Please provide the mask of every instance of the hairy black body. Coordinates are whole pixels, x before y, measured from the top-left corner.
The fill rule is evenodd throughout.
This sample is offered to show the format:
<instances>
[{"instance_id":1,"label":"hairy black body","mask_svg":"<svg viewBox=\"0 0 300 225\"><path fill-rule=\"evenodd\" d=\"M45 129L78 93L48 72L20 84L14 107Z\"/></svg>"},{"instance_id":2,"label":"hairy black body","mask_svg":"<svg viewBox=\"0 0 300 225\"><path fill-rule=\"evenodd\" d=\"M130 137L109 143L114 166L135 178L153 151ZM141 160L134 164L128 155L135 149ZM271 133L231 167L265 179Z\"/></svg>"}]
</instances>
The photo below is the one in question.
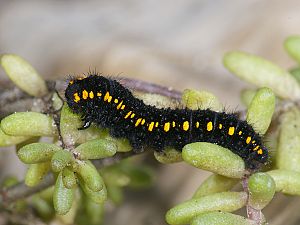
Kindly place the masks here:
<instances>
[{"instance_id":1,"label":"hairy black body","mask_svg":"<svg viewBox=\"0 0 300 225\"><path fill-rule=\"evenodd\" d=\"M147 105L141 100L134 97L130 91L115 80L106 78L98 75L91 75L87 77L71 80L66 90L65 95L68 105L74 112L82 115L84 119L84 124L81 129L87 128L92 122L97 124L104 128L109 128L112 136L117 137L124 137L128 139L135 150L139 150L145 147L150 147L157 151L163 151L165 147L172 147L179 151L188 143L199 142L208 142L216 144L229 149L234 153L244 159L247 169L257 169L268 160L268 152L266 148L262 143L261 138L246 121L239 120L236 115L223 112L216 112L209 109L203 110L177 109L166 108L162 109L153 106Z\"/></svg>"}]
</instances>

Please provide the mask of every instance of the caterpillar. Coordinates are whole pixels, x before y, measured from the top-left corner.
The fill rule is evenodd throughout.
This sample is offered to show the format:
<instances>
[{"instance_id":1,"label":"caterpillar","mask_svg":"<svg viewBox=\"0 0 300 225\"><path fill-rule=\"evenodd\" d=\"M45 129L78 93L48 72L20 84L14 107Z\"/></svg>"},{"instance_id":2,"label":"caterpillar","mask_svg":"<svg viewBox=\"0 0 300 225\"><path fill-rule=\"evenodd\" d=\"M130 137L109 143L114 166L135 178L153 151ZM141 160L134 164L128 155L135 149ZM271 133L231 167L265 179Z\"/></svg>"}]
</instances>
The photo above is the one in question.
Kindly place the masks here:
<instances>
[{"instance_id":1,"label":"caterpillar","mask_svg":"<svg viewBox=\"0 0 300 225\"><path fill-rule=\"evenodd\" d=\"M209 109L201 110L193 110L186 108L159 108L145 104L143 101L133 96L130 90L123 86L118 81L101 76L97 74L91 74L84 78L71 79L65 92L65 95L67 103L74 113L82 114L83 125L80 129L85 129L89 127L91 123L95 123L103 128L109 128L111 135L115 137L122 137L128 139L134 150L142 150L146 147L152 148L156 151L164 152L165 147L172 147L179 151L188 143L199 142L208 142L216 144L229 149L243 159L248 170L257 170L268 161L268 149L262 144L262 139L246 121L239 120L235 114L228 114L224 112L216 112Z\"/></svg>"}]
</instances>

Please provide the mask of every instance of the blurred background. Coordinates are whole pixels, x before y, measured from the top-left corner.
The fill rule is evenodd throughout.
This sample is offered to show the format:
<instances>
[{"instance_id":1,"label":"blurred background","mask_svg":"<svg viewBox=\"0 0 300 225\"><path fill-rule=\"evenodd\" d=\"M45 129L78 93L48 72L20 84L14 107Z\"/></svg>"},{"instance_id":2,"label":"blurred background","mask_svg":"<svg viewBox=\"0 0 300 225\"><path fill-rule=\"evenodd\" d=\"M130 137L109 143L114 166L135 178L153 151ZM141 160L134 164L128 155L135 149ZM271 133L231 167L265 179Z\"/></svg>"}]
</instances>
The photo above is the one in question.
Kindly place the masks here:
<instances>
[{"instance_id":1,"label":"blurred background","mask_svg":"<svg viewBox=\"0 0 300 225\"><path fill-rule=\"evenodd\" d=\"M298 0L274 1L262 0L233 1L209 0L162 1L154 0L131 0L103 1L89 0L84 1L56 0L32 1L0 0L0 53L15 53L25 58L47 79L65 79L68 74L78 75L94 68L104 74L138 79L175 88L181 91L187 88L210 91L220 98L229 111L243 108L238 98L240 90L250 86L231 75L222 65L222 57L225 52L232 50L242 50L265 57L285 68L291 67L293 63L284 51L282 44L287 36L299 33L300 21L300 4ZM172 206L191 197L194 191L209 174L182 163L171 165L162 165L148 158L149 164L155 169L157 176L152 188L141 191L128 191L122 205L118 207L108 207L105 224L115 225L120 224L164 224L164 213ZM299 209L300 201L295 197L278 196L265 211L266 216L271 224L300 224L297 217L290 216L294 209ZM23 178L24 169L13 151L1 151L1 176L13 173ZM7 79L1 69L0 81Z\"/></svg>"}]
</instances>

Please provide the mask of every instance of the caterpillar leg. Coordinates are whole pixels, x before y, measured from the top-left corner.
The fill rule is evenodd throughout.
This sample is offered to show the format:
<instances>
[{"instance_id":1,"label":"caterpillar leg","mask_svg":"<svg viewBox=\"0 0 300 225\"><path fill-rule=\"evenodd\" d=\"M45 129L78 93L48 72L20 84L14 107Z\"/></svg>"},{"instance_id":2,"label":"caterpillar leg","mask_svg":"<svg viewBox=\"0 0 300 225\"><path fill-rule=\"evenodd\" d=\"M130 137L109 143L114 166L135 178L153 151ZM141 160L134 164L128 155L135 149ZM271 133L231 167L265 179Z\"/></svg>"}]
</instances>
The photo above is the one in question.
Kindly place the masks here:
<instances>
[{"instance_id":1,"label":"caterpillar leg","mask_svg":"<svg viewBox=\"0 0 300 225\"><path fill-rule=\"evenodd\" d=\"M84 130L90 127L91 123L92 123L90 119L87 117L83 117L85 118L82 118L83 123L84 122L82 126L83 127L78 128L78 130Z\"/></svg>"}]
</instances>

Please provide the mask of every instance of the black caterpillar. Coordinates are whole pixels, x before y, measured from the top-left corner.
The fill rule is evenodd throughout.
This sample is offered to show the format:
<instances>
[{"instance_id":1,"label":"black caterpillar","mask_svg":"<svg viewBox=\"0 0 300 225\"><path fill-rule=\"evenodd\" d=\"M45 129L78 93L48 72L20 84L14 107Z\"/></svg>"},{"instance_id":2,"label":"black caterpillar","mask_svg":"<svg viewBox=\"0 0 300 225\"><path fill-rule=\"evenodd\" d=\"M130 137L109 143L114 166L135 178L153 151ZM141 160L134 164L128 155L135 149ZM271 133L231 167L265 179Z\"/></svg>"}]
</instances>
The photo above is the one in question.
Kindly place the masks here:
<instances>
[{"instance_id":1,"label":"black caterpillar","mask_svg":"<svg viewBox=\"0 0 300 225\"><path fill-rule=\"evenodd\" d=\"M179 151L188 143L197 142L207 142L214 143L229 149L234 153L240 156L245 162L247 169L255 170L268 161L268 152L266 147L262 143L261 138L246 121L239 120L236 115L222 112L216 112L209 109L204 110L176 109L167 108L161 109L146 104L141 100L134 97L130 91L115 80L92 74L84 78L74 79L70 81L65 93L68 105L74 112L82 115L84 124L80 129L88 128L92 122L97 124L104 128L109 128L112 136L117 137L124 137L128 139L135 150L140 150L146 147L150 147L158 151L162 151L167 146L172 147Z\"/></svg>"}]
</instances>

